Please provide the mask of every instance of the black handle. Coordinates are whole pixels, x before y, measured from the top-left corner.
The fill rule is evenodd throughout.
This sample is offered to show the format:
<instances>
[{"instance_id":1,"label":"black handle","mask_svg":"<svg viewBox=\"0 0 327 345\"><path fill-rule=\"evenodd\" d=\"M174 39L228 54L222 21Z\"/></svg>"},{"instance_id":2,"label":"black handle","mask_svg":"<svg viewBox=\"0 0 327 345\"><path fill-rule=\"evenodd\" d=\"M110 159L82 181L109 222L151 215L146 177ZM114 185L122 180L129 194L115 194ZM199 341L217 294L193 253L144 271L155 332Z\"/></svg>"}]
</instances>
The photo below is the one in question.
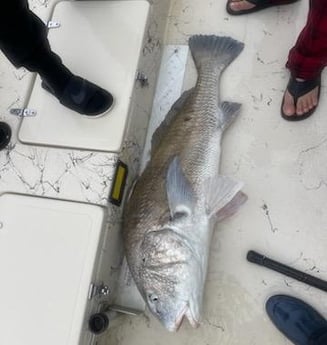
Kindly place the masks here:
<instances>
[{"instance_id":1,"label":"black handle","mask_svg":"<svg viewBox=\"0 0 327 345\"><path fill-rule=\"evenodd\" d=\"M252 250L247 253L247 259L248 261L268 268L300 281L324 291L327 292L327 282L323 280L303 272L290 267L286 265L270 259L265 256Z\"/></svg>"}]
</instances>

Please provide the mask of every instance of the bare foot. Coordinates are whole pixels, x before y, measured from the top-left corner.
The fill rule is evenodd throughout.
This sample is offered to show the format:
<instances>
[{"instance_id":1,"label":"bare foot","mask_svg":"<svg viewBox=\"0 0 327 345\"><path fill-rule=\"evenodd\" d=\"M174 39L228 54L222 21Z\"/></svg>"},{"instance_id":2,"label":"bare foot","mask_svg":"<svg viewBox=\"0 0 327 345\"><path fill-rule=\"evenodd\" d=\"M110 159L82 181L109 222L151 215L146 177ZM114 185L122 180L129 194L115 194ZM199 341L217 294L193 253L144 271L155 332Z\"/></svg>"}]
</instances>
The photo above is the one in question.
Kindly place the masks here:
<instances>
[{"instance_id":1,"label":"bare foot","mask_svg":"<svg viewBox=\"0 0 327 345\"><path fill-rule=\"evenodd\" d=\"M288 90L286 90L284 96L284 100L282 109L283 113L287 116L292 116L296 115L300 116L306 113L318 105L318 94L319 90L318 86L306 94L302 96L297 100L297 104L295 106L293 96L290 94ZM304 80L298 79L296 80L298 81L302 81Z\"/></svg>"},{"instance_id":2,"label":"bare foot","mask_svg":"<svg viewBox=\"0 0 327 345\"><path fill-rule=\"evenodd\" d=\"M231 9L231 10L235 11L239 11L251 9L257 6L245 0L232 0L229 5Z\"/></svg>"}]
</instances>

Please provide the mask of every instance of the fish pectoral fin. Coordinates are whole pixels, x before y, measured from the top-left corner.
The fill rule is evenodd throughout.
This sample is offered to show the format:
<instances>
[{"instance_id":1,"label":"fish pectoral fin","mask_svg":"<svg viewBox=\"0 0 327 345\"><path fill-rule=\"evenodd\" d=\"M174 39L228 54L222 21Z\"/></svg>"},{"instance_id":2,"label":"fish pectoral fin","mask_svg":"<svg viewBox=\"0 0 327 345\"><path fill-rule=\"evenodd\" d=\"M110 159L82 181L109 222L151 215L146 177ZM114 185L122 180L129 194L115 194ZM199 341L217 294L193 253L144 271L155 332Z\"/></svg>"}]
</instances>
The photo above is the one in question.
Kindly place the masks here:
<instances>
[{"instance_id":1,"label":"fish pectoral fin","mask_svg":"<svg viewBox=\"0 0 327 345\"><path fill-rule=\"evenodd\" d=\"M218 175L217 177L208 179L207 183L207 211L209 218L216 215L216 220L220 221L236 213L240 206L247 200L247 195L240 191L244 186L243 182L234 180L226 176Z\"/></svg>"},{"instance_id":2,"label":"fish pectoral fin","mask_svg":"<svg viewBox=\"0 0 327 345\"><path fill-rule=\"evenodd\" d=\"M227 128L234 120L239 114L240 113L241 105L240 103L230 102L226 102L228 101L221 103L221 109L223 113L224 117L224 128Z\"/></svg>"},{"instance_id":3,"label":"fish pectoral fin","mask_svg":"<svg viewBox=\"0 0 327 345\"><path fill-rule=\"evenodd\" d=\"M166 187L167 195L171 218L173 219L177 215L188 215L192 212L195 199L193 190L190 183L184 174L181 166L180 161L176 155L172 160L168 168L166 180Z\"/></svg>"}]
</instances>

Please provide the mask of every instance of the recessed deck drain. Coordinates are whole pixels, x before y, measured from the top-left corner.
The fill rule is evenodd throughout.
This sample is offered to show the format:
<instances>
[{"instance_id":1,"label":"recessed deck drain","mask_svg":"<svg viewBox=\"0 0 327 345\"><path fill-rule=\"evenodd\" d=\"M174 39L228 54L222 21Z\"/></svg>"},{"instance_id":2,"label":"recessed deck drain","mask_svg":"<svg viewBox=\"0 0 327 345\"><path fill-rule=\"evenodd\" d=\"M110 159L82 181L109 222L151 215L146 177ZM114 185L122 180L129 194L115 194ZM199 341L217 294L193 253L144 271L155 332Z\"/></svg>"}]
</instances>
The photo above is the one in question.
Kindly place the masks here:
<instances>
[{"instance_id":1,"label":"recessed deck drain","mask_svg":"<svg viewBox=\"0 0 327 345\"><path fill-rule=\"evenodd\" d=\"M97 335L102 333L107 330L107 329L109 325L109 319L106 313L96 313L91 316L89 320L89 328L92 333Z\"/></svg>"},{"instance_id":2,"label":"recessed deck drain","mask_svg":"<svg viewBox=\"0 0 327 345\"><path fill-rule=\"evenodd\" d=\"M6 123L4 122L0 122L0 150L4 149L9 143L11 138L11 130L10 126Z\"/></svg>"}]
</instances>

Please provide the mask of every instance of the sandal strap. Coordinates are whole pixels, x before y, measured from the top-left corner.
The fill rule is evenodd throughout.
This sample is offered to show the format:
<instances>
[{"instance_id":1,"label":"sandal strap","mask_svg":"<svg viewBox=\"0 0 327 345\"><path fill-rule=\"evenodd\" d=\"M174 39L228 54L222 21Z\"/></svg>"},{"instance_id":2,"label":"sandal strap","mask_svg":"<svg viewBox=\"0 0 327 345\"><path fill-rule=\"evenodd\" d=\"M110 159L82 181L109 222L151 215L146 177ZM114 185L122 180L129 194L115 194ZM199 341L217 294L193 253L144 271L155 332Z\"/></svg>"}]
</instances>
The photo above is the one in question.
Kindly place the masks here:
<instances>
[{"instance_id":1,"label":"sandal strap","mask_svg":"<svg viewBox=\"0 0 327 345\"><path fill-rule=\"evenodd\" d=\"M291 77L287 86L287 88L290 93L293 97L295 101L302 96L313 90L315 87L320 86L321 81L321 77L316 77L318 78L307 80L301 81L297 81L295 78Z\"/></svg>"},{"instance_id":2,"label":"sandal strap","mask_svg":"<svg viewBox=\"0 0 327 345\"><path fill-rule=\"evenodd\" d=\"M296 0L292 1L288 0L281 0L277 1L271 0L245 0L254 5L264 6L270 4L273 6L274 5L280 5L285 3L286 4L298 1Z\"/></svg>"},{"instance_id":3,"label":"sandal strap","mask_svg":"<svg viewBox=\"0 0 327 345\"><path fill-rule=\"evenodd\" d=\"M264 5L268 4L272 2L271 0L245 0L248 2L252 4L257 6L258 5Z\"/></svg>"}]
</instances>

